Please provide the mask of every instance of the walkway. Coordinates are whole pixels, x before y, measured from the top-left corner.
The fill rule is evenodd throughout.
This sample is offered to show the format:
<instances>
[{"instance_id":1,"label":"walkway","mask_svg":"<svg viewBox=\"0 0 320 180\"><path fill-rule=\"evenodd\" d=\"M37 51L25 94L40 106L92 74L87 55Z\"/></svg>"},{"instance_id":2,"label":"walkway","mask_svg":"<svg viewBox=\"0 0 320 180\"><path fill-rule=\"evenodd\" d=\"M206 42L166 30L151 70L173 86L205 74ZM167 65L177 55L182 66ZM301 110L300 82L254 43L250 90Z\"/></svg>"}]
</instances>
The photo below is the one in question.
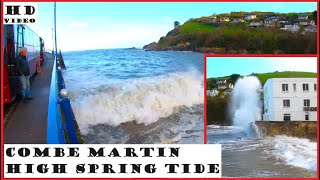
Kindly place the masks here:
<instances>
[{"instance_id":1,"label":"walkway","mask_svg":"<svg viewBox=\"0 0 320 180\"><path fill-rule=\"evenodd\" d=\"M36 75L34 80L31 86L31 94L34 98L33 100L22 103L21 101L15 104L13 109L10 113L5 121L8 121L4 129L4 143L17 144L46 144L48 104L49 98L51 77L52 73L53 63L53 56L49 54L47 56L52 58L47 58L45 63L42 68L42 71Z\"/></svg>"}]
</instances>

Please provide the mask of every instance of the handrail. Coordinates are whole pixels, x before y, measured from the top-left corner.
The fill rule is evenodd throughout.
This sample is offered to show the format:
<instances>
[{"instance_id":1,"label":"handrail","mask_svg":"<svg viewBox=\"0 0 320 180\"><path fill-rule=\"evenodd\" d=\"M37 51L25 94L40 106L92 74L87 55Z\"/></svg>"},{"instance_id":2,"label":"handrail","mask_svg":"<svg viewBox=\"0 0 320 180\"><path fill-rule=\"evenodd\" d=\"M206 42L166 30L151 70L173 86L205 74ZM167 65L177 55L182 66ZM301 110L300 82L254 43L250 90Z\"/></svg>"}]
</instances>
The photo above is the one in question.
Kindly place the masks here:
<instances>
[{"instance_id":1,"label":"handrail","mask_svg":"<svg viewBox=\"0 0 320 180\"><path fill-rule=\"evenodd\" d=\"M56 59L54 62L52 73L50 88L49 100L48 111L48 116L47 123L48 121L47 128L47 143L50 144L64 144L66 143L65 138L65 136L63 132L63 129L61 121L61 114L58 102L58 98L57 76Z\"/></svg>"},{"instance_id":2,"label":"handrail","mask_svg":"<svg viewBox=\"0 0 320 180\"><path fill-rule=\"evenodd\" d=\"M75 122L73 113L69 98L68 97L68 93L65 87L63 76L61 70L62 69L60 65L57 65L58 60L57 56L53 68L51 83L50 88L49 104L48 111L48 120L47 139L47 143L52 144L64 144L68 142L72 144L78 144L79 142L77 135L77 131L75 127ZM59 57L63 57L60 53ZM66 139L66 134L69 136Z\"/></svg>"}]
</instances>

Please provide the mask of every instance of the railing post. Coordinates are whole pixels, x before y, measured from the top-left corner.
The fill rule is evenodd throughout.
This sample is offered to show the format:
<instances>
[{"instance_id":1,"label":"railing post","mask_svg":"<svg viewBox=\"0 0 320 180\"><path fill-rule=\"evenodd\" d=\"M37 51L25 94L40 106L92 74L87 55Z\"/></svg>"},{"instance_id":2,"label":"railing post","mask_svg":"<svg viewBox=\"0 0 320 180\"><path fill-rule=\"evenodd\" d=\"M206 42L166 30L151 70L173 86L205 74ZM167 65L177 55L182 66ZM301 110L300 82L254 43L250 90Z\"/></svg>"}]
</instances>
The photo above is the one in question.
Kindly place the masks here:
<instances>
[{"instance_id":1,"label":"railing post","mask_svg":"<svg viewBox=\"0 0 320 180\"><path fill-rule=\"evenodd\" d=\"M47 129L47 143L50 144L65 144L65 138L63 130L63 126L61 121L61 117L60 108L58 102L59 99L57 91L58 91L57 83L57 79L56 62L54 62L50 87L49 103L48 108L48 117L47 122L48 120Z\"/></svg>"},{"instance_id":2,"label":"railing post","mask_svg":"<svg viewBox=\"0 0 320 180\"><path fill-rule=\"evenodd\" d=\"M59 67L60 65L61 69L66 69L64 62L63 57L61 53L61 49L59 52L58 58L59 62Z\"/></svg>"},{"instance_id":3,"label":"railing post","mask_svg":"<svg viewBox=\"0 0 320 180\"><path fill-rule=\"evenodd\" d=\"M59 93L63 88L64 90L65 86L62 73L60 69L62 68L58 68L57 73L58 80L57 78L58 82L57 81L58 85L58 87Z\"/></svg>"},{"instance_id":4,"label":"railing post","mask_svg":"<svg viewBox=\"0 0 320 180\"><path fill-rule=\"evenodd\" d=\"M69 98L63 97L65 98L61 98L59 102L63 110L63 112L65 119L66 123L66 127L68 132L69 139L71 144L78 144L79 142L77 137L76 130L74 126L74 122L73 115Z\"/></svg>"}]
</instances>

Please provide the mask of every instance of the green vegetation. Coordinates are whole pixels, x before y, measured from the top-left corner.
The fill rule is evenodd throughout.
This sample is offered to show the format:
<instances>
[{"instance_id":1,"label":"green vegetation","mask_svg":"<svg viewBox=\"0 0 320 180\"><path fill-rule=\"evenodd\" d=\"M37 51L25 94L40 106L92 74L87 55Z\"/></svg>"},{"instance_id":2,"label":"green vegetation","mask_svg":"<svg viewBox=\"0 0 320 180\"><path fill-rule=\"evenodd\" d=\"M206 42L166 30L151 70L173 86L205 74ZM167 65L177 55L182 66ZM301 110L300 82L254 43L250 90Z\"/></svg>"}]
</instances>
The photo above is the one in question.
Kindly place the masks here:
<instances>
[{"instance_id":1,"label":"green vegetation","mask_svg":"<svg viewBox=\"0 0 320 180\"><path fill-rule=\"evenodd\" d=\"M212 25L203 24L199 22L187 22L181 26L180 29L181 33L179 34L183 35L187 35L193 33L208 33L214 30L216 27Z\"/></svg>"},{"instance_id":2,"label":"green vegetation","mask_svg":"<svg viewBox=\"0 0 320 180\"><path fill-rule=\"evenodd\" d=\"M300 32L296 33L279 29L286 24L298 23L298 17L303 14L310 16L310 19L316 19L316 10L315 12L295 13L282 14L270 12L252 12L252 14L256 14L257 18L253 20L249 20L238 23L231 22L235 19L242 18L250 13L244 12L233 12L226 14L212 15L212 16L196 18L191 19L179 27L169 32L165 37L161 37L159 41L149 49L146 45L146 49L157 50L175 50L190 51L221 54L239 53L243 54L247 53L280 54L278 53L291 54L316 54L316 32L309 32L303 33L303 27ZM262 21L271 16L276 16L280 18L280 20L288 23L280 23L280 21L274 26L260 26L255 28L251 27L246 27L252 22L258 22ZM230 18L230 21L219 21L216 19L223 18Z\"/></svg>"},{"instance_id":3,"label":"green vegetation","mask_svg":"<svg viewBox=\"0 0 320 180\"><path fill-rule=\"evenodd\" d=\"M283 72L276 72L268 73L258 74L256 75L259 79L262 84L264 84L268 79L273 78L297 78L295 77L315 78L317 77L316 73L308 72L302 72L290 71L287 71Z\"/></svg>"},{"instance_id":4,"label":"green vegetation","mask_svg":"<svg viewBox=\"0 0 320 180\"><path fill-rule=\"evenodd\" d=\"M257 76L263 86L264 84L268 79L273 78L297 78L301 77L308 78L316 78L317 76L317 74L312 72L306 72L290 71L276 72L264 73L259 73L261 74L255 73L250 74L253 75ZM235 84L236 80L241 76L237 74L231 74L233 75L223 77L213 78L208 78L207 81L207 90L217 88L216 81L219 79L226 79L228 83L230 83Z\"/></svg>"},{"instance_id":5,"label":"green vegetation","mask_svg":"<svg viewBox=\"0 0 320 180\"><path fill-rule=\"evenodd\" d=\"M207 124L224 125L231 125L231 119L227 116L228 102L229 96L225 96L223 97L220 95L212 97L211 96L207 96Z\"/></svg>"}]
</instances>

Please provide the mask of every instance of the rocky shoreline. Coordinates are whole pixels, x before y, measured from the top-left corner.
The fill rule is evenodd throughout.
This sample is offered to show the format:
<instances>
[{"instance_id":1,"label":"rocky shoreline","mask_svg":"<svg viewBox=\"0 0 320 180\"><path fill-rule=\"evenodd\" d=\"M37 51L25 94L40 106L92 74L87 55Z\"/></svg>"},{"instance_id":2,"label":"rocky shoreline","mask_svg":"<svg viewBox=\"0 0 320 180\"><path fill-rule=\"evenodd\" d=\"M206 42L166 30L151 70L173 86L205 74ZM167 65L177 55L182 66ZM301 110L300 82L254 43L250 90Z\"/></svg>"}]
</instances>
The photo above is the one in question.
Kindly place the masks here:
<instances>
[{"instance_id":1,"label":"rocky shoreline","mask_svg":"<svg viewBox=\"0 0 320 180\"><path fill-rule=\"evenodd\" d=\"M197 48L191 47L189 42L183 43L179 43L179 44L175 46L161 47L155 42L153 42L142 47L146 51L189 51L202 53L223 54L262 54L264 53L260 51L250 52L248 50L244 49L234 50L235 49L230 49L223 47L195 47ZM275 50L274 49L273 54L282 54L285 53L280 50Z\"/></svg>"}]
</instances>

